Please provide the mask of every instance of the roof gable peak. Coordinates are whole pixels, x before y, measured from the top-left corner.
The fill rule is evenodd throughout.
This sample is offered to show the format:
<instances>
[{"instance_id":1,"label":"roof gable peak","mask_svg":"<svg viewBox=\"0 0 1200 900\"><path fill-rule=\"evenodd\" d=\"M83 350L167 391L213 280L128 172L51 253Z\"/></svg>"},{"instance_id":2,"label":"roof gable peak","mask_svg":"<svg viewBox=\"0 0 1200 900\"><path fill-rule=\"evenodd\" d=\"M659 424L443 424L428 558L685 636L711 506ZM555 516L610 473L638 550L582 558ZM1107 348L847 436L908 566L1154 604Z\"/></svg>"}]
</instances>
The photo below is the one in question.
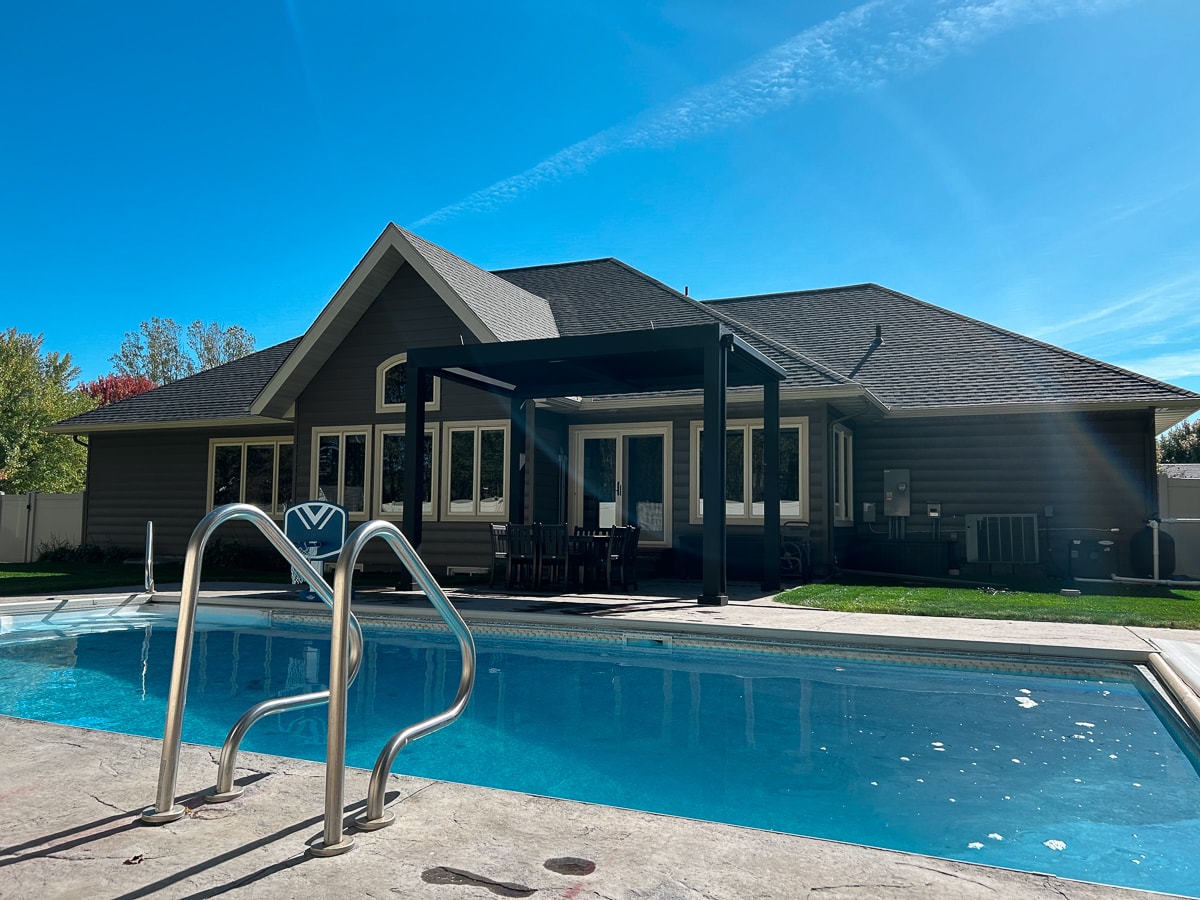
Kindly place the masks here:
<instances>
[{"instance_id":1,"label":"roof gable peak","mask_svg":"<svg viewBox=\"0 0 1200 900\"><path fill-rule=\"evenodd\" d=\"M410 265L481 343L558 336L557 327L546 301L478 267L415 234L389 223L303 336L300 343L251 404L252 414L282 416L396 273L405 265Z\"/></svg>"}]
</instances>

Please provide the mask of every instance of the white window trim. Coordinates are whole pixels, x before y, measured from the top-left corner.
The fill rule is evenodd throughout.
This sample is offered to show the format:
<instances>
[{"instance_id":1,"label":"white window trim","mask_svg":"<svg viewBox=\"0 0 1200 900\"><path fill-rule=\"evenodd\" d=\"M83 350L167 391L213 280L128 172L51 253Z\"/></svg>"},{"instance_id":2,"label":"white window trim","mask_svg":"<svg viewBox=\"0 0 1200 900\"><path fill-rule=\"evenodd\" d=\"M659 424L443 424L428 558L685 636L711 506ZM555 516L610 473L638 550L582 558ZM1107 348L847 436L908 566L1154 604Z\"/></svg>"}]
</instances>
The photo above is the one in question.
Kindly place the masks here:
<instances>
[{"instance_id":1,"label":"white window trim","mask_svg":"<svg viewBox=\"0 0 1200 900\"><path fill-rule=\"evenodd\" d=\"M403 412L407 405L403 402L390 404L385 402L385 388L387 372L396 365L407 361L407 351L395 355L380 363L376 370L376 413ZM441 388L441 378L433 377L433 399L425 403L426 410L440 410Z\"/></svg>"},{"instance_id":2,"label":"white window trim","mask_svg":"<svg viewBox=\"0 0 1200 900\"><path fill-rule=\"evenodd\" d=\"M673 427L671 422L627 423L584 425L569 426L569 467L570 486L568 516L571 524L577 524L582 520L583 498L582 452L584 438L610 434L619 439L627 436L660 435L664 438L664 541L649 540L643 535L639 540L639 546L656 547L671 547L673 538Z\"/></svg>"},{"instance_id":3,"label":"white window trim","mask_svg":"<svg viewBox=\"0 0 1200 900\"><path fill-rule=\"evenodd\" d=\"M832 429L833 435L833 457L831 461L831 467L833 490L833 515L835 527L846 527L854 525L854 506L853 431L840 424L835 424ZM845 495L839 501L839 495L844 486Z\"/></svg>"},{"instance_id":4,"label":"white window trim","mask_svg":"<svg viewBox=\"0 0 1200 900\"><path fill-rule=\"evenodd\" d=\"M726 421L726 430L746 429L746 451L743 466L743 479L746 514L739 516L726 514L727 525L763 524L763 516L753 514L750 439L751 429L763 427L763 419L732 419ZM809 521L810 472L809 441L809 417L794 417L780 420L780 429L799 428L800 479L799 490L800 519ZM703 420L692 420L690 431L689 468L690 491L689 502L689 523L700 524L704 521L700 509L700 488L699 473L700 439L704 424Z\"/></svg>"},{"instance_id":5,"label":"white window trim","mask_svg":"<svg viewBox=\"0 0 1200 900\"><path fill-rule=\"evenodd\" d=\"M444 439L444 449L441 455L441 511L442 521L507 521L510 507L510 420L492 420L448 422L443 423ZM503 501L501 509L484 513L478 510L478 498L481 441L478 434L484 430L502 430L504 435L503 480ZM472 513L452 512L450 506L451 451L453 434L457 431L471 431L475 433L473 471L473 480L475 495L472 500Z\"/></svg>"},{"instance_id":6,"label":"white window trim","mask_svg":"<svg viewBox=\"0 0 1200 900\"><path fill-rule=\"evenodd\" d=\"M344 494L345 437L351 435L365 435L364 482L363 491L364 499L362 511L348 511L349 519L366 520L370 514L372 491L372 444L373 428L367 425L327 428L313 429L311 438L309 498L316 498L318 492L319 464L319 444L322 437L337 436L342 439L339 455L338 496L333 502L345 507Z\"/></svg>"},{"instance_id":7,"label":"white window trim","mask_svg":"<svg viewBox=\"0 0 1200 900\"><path fill-rule=\"evenodd\" d=\"M402 521L403 513L383 511L382 505L382 476L384 439L385 435L405 434L405 427L396 425L377 425L375 431L374 490L372 496L372 507L378 518L393 521ZM426 426L424 433L432 436L432 456L431 495L428 505L423 507L422 516L423 521L436 521L438 516L440 479L439 474L439 446L440 430L436 423Z\"/></svg>"},{"instance_id":8,"label":"white window trim","mask_svg":"<svg viewBox=\"0 0 1200 900\"><path fill-rule=\"evenodd\" d=\"M266 437L232 438L211 438L209 442L206 490L206 511L210 512L214 509L213 496L215 485L215 460L217 447L237 446L241 448L241 468L239 476L240 492L238 502L245 502L246 476L246 448L250 446L262 446L271 445L275 447L274 453L272 477L273 493L273 508L265 511L274 518L282 518L284 511L283 506L279 501L279 445L293 446L293 478L295 464L294 439L290 437L271 436Z\"/></svg>"}]
</instances>

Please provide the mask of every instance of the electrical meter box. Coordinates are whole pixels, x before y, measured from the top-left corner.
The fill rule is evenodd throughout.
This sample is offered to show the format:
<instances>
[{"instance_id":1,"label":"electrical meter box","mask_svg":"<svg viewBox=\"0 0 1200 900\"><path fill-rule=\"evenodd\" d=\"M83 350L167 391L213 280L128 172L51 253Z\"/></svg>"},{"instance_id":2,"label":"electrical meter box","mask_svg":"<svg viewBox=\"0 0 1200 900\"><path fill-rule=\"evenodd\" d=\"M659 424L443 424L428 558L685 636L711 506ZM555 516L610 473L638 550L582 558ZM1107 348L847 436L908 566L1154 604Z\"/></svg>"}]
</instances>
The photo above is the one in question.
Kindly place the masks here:
<instances>
[{"instance_id":1,"label":"electrical meter box","mask_svg":"<svg viewBox=\"0 0 1200 900\"><path fill-rule=\"evenodd\" d=\"M884 516L891 516L906 517L910 515L910 469L884 469Z\"/></svg>"}]
</instances>

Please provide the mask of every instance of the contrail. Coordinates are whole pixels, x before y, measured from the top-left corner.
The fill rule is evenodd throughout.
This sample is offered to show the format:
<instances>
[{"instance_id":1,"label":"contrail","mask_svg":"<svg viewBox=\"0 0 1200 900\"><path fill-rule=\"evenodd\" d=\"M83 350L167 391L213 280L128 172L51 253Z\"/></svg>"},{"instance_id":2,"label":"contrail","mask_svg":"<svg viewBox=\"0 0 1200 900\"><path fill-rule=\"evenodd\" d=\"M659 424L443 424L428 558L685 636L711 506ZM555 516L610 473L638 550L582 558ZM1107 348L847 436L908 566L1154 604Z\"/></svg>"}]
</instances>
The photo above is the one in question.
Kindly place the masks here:
<instances>
[{"instance_id":1,"label":"contrail","mask_svg":"<svg viewBox=\"0 0 1200 900\"><path fill-rule=\"evenodd\" d=\"M757 118L822 92L854 92L876 87L903 75L925 70L1002 32L1035 23L1111 11L1142 0L871 0L857 7L803 31L730 74L692 90L684 96L564 148L538 164L431 213L413 223L416 228L465 214L491 211L539 187L585 172L597 160L628 150L668 147Z\"/></svg>"}]
</instances>

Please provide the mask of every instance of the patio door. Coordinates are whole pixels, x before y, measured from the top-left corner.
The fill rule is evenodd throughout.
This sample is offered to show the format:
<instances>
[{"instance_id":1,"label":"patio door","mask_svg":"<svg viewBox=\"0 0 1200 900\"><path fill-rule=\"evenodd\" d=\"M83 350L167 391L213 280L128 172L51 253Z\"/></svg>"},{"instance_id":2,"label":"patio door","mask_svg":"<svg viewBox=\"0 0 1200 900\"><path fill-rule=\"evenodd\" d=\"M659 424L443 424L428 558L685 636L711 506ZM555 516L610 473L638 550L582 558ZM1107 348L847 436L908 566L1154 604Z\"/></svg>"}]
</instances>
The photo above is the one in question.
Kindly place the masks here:
<instances>
[{"instance_id":1,"label":"patio door","mask_svg":"<svg viewBox=\"0 0 1200 900\"><path fill-rule=\"evenodd\" d=\"M590 529L609 528L619 525L640 525L642 529L640 543L651 545L670 545L670 435L669 424L647 426L579 426L572 429L570 469L572 473L570 524Z\"/></svg>"}]
</instances>

